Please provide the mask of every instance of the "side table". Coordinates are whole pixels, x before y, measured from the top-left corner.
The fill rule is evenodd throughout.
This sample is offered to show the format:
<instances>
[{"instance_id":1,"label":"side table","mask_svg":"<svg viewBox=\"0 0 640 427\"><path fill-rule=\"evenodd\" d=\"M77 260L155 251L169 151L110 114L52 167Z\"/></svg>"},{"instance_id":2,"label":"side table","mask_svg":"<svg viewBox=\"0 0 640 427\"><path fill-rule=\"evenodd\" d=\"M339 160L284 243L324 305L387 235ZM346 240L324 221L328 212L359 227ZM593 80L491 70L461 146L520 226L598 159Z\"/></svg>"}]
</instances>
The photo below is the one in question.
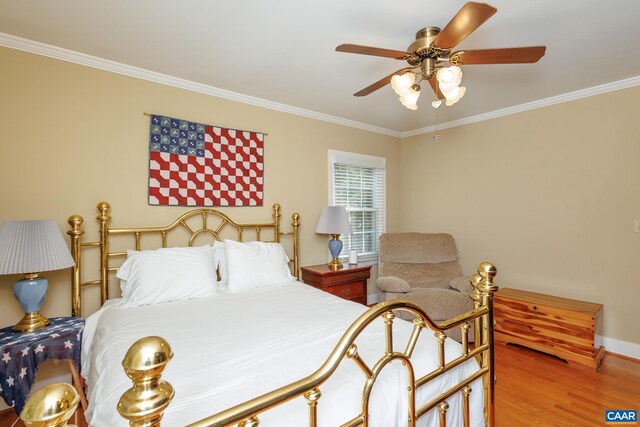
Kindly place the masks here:
<instances>
[{"instance_id":1,"label":"side table","mask_svg":"<svg viewBox=\"0 0 640 427\"><path fill-rule=\"evenodd\" d=\"M355 265L345 264L343 268L339 270L332 270L325 264L311 266L301 267L301 278L304 283L312 286L347 300L358 302L365 305L367 304L367 280L370 276L371 266Z\"/></svg>"},{"instance_id":2,"label":"side table","mask_svg":"<svg viewBox=\"0 0 640 427\"><path fill-rule=\"evenodd\" d=\"M13 406L18 416L22 410L34 383L39 365L46 360L68 360L74 385L79 393L82 406L86 410L87 404L79 374L82 332L85 324L83 318L67 317L50 318L51 325L36 331L27 333L17 333L13 331L11 326L0 329L0 394L8 406Z\"/></svg>"}]
</instances>

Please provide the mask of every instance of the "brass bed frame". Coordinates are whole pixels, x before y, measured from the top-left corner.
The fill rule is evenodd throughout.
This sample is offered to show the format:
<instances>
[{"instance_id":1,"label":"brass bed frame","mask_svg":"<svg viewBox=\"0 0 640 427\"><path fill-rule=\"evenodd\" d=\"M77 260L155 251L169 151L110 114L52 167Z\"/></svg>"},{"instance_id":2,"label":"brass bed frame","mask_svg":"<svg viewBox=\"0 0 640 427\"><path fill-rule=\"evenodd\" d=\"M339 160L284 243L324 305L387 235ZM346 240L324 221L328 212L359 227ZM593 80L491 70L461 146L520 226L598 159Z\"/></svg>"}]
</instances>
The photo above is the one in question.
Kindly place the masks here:
<instances>
[{"instance_id":1,"label":"brass bed frame","mask_svg":"<svg viewBox=\"0 0 640 427\"><path fill-rule=\"evenodd\" d=\"M476 378L482 378L484 406L483 417L487 426L493 426L495 422L494 403L494 386L493 297L498 288L493 281L497 271L493 264L485 262L479 265L477 274L471 278L473 310L448 320L436 323L418 306L408 301L396 300L380 303L364 313L349 327L322 366L309 376L191 424L196 427L217 426L258 427L260 414L294 398L304 397L308 404L308 426L314 427L318 425L317 407L322 395L320 388L346 358L355 362L365 377L361 403L361 412L341 427L368 426L369 399L376 380L384 367L397 359L406 367L409 385L407 392L408 411L407 418L409 427L415 426L416 420L437 407L440 427L446 427L447 399L457 393L462 393L462 416L465 426L469 426L471 417L469 404L472 391L470 385ZM273 205L273 222L253 224L238 224L221 212L211 209L197 209L187 212L166 227L124 228L110 228L110 207L107 202L97 204L100 240L96 242L83 242L82 217L75 215L69 217L71 248L76 264L72 272L72 316L81 316L81 291L85 286L100 285L102 304L108 299L109 272L116 270L109 262L113 258L126 256L126 252L109 252L109 236L128 235L133 237L135 250L141 250L141 235L146 234L160 234L163 248L167 246L167 233L178 228L186 229L190 246L200 234L206 233L218 240L222 229L228 226L237 233L236 239L242 241L245 230L254 230L258 241L264 229L273 230L273 241L280 242L280 237L289 235L293 237L293 250L292 266L296 278L299 271L298 244L300 217L296 212L292 216L292 231L283 232L280 227L280 205ZM161 379L162 371L173 356L169 343L160 337L143 337L130 347L123 361L124 370L133 383L133 387L125 392L119 402L117 410L133 426L160 426L160 421L174 394L171 385ZM470 359L477 359L480 369L423 405L416 408L415 396L416 390ZM438 344L438 365L436 369L420 378L415 378L411 357L424 328L433 330ZM355 342L360 333L381 316L385 324L384 353L373 366L369 366L360 356ZM64 404L63 399L51 400L53 407L45 411L43 404L43 394L28 400L25 410L33 421L42 411L41 422L46 418L51 422L38 425L64 425L77 404ZM413 330L403 352L393 348L393 324L397 311L407 311L414 314ZM82 281L82 248L99 248L100 279ZM462 350L460 355L447 363L445 355L446 331L458 327L462 330ZM201 218L201 228L196 229L187 223L190 218ZM469 332L474 326L475 346L469 346ZM218 221L216 228L208 228L212 217ZM50 415L57 410L59 418Z\"/></svg>"},{"instance_id":2,"label":"brass bed frame","mask_svg":"<svg viewBox=\"0 0 640 427\"><path fill-rule=\"evenodd\" d=\"M189 236L188 243L190 247L200 235L207 234L216 240L220 240L221 234L228 229L232 231L236 240L242 241L246 231L255 231L255 240L261 242L262 232L270 229L273 233L272 242L280 242L280 237L291 235L293 239L292 250L292 269L294 276L299 277L299 256L298 233L300 225L298 213L292 214L292 232L283 232L280 225L281 217L281 208L279 204L274 204L272 208L273 222L244 224L235 222L222 212L212 209L195 209L185 213L170 224L163 227L115 228L108 227L111 221L110 212L111 208L108 202L101 202L97 204L99 229L99 241L83 242L81 237L85 234L82 226L84 219L79 215L71 215L68 220L71 229L67 231L71 241L71 252L76 263L72 271L72 303L71 316L76 317L82 317L81 296L83 288L99 284L100 288L101 305L109 299L109 273L118 270L109 261L114 258L123 258L127 255L126 251L110 252L110 236L128 236L134 238L134 250L142 250L141 237L145 235L159 235L161 239L161 247L166 248L169 233L181 229L187 232ZM99 248L100 275L98 279L83 281L82 274L83 248ZM188 221L193 218L201 220L200 228L196 229ZM210 224L216 222L214 228L210 228Z\"/></svg>"}]
</instances>

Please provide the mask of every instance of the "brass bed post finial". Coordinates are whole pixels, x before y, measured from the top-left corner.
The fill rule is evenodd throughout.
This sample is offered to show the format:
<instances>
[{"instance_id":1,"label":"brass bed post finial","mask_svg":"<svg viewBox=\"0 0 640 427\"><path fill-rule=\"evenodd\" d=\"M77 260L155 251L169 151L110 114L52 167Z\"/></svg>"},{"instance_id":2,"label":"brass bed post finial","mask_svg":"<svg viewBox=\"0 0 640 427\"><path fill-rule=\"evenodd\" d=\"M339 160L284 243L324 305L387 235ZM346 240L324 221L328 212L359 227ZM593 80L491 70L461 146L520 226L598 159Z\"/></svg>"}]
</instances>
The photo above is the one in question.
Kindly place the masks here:
<instances>
[{"instance_id":1,"label":"brass bed post finial","mask_svg":"<svg viewBox=\"0 0 640 427\"><path fill-rule=\"evenodd\" d=\"M68 223L71 228L66 232L70 237L70 247L72 256L76 264L72 268L72 290L72 298L71 317L81 317L81 306L80 302L81 282L81 239L84 232L82 228L83 221L83 217L79 215L71 215L68 219Z\"/></svg>"},{"instance_id":2,"label":"brass bed post finial","mask_svg":"<svg viewBox=\"0 0 640 427\"><path fill-rule=\"evenodd\" d=\"M303 395L307 401L308 405L309 421L309 427L317 427L318 423L317 410L318 401L322 395L321 391L317 388L308 391Z\"/></svg>"},{"instance_id":3,"label":"brass bed post finial","mask_svg":"<svg viewBox=\"0 0 640 427\"><path fill-rule=\"evenodd\" d=\"M495 387L494 346L493 327L494 323L493 302L494 294L499 290L498 286L494 284L493 280L497 273L497 269L494 264L487 262L483 262L478 267L478 273L482 279L476 285L481 297L481 305L488 308L488 312L484 318L482 326L482 345L488 345L488 349L482 360L482 367L487 369L487 375L483 377L486 426L493 427L495 424L494 401Z\"/></svg>"},{"instance_id":4,"label":"brass bed post finial","mask_svg":"<svg viewBox=\"0 0 640 427\"><path fill-rule=\"evenodd\" d=\"M274 227L274 238L275 242L279 242L280 240L280 222L281 214L280 212L281 206L277 203L272 206L273 211Z\"/></svg>"},{"instance_id":5,"label":"brass bed post finial","mask_svg":"<svg viewBox=\"0 0 640 427\"><path fill-rule=\"evenodd\" d=\"M294 256L293 254L294 260L293 258L294 263L295 277L299 279L300 278L299 265L299 240L298 242L299 237L300 217L299 213L293 213L292 216L293 238L293 248Z\"/></svg>"},{"instance_id":6,"label":"brass bed post finial","mask_svg":"<svg viewBox=\"0 0 640 427\"><path fill-rule=\"evenodd\" d=\"M97 210L101 213L95 218L99 221L100 229L100 257L101 289L101 304L104 304L108 298L108 239L108 226L111 220L111 216L109 214L111 208L108 202L102 201L97 204Z\"/></svg>"},{"instance_id":7,"label":"brass bed post finial","mask_svg":"<svg viewBox=\"0 0 640 427\"><path fill-rule=\"evenodd\" d=\"M477 286L482 280L482 278L478 273L470 277L470 282L473 288L469 295L474 304L474 308L477 309L481 306L481 295L479 290ZM478 317L473 321L474 333L474 340L476 347L483 344L482 337L482 325L483 317ZM482 364L482 360L485 353L479 353L476 357L479 364Z\"/></svg>"},{"instance_id":8,"label":"brass bed post finial","mask_svg":"<svg viewBox=\"0 0 640 427\"><path fill-rule=\"evenodd\" d=\"M133 386L122 395L117 405L117 409L121 416L129 421L129 425L133 427L158 427L165 411L174 396L174 389L169 383L160 379L166 365L173 358L173 353L167 341L160 337L150 336L138 340L128 350L123 360L122 365L127 375L133 382Z\"/></svg>"},{"instance_id":9,"label":"brass bed post finial","mask_svg":"<svg viewBox=\"0 0 640 427\"><path fill-rule=\"evenodd\" d=\"M20 415L20 418L26 426L41 427L63 427L67 426L67 422L75 412L80 399L79 395L75 388L69 384L65 383L55 383L44 387L31 395L27 401Z\"/></svg>"},{"instance_id":10,"label":"brass bed post finial","mask_svg":"<svg viewBox=\"0 0 640 427\"><path fill-rule=\"evenodd\" d=\"M444 401L443 401L438 405L440 425L442 427L446 427L447 423L446 422L446 414L449 408L449 406L448 402Z\"/></svg>"}]
</instances>

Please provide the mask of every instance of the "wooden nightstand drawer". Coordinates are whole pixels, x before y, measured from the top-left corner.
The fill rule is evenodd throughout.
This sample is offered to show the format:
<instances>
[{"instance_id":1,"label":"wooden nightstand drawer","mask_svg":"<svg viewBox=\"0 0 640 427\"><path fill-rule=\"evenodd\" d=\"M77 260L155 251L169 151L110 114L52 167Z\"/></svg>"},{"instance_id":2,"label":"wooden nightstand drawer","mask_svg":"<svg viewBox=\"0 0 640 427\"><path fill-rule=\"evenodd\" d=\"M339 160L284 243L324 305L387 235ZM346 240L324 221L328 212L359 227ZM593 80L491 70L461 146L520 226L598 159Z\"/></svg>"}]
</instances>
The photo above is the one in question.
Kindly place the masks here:
<instances>
[{"instance_id":1,"label":"wooden nightstand drawer","mask_svg":"<svg viewBox=\"0 0 640 427\"><path fill-rule=\"evenodd\" d=\"M307 284L339 297L361 303L366 305L367 299L367 280L370 276L371 266L345 265L343 269L337 270L330 270L326 264L313 266L301 267L301 276L303 281Z\"/></svg>"},{"instance_id":2,"label":"wooden nightstand drawer","mask_svg":"<svg viewBox=\"0 0 640 427\"><path fill-rule=\"evenodd\" d=\"M364 294L364 286L362 286L362 283L354 283L350 284L332 286L328 287L324 290L332 294L340 297L345 299L354 300L361 300Z\"/></svg>"}]
</instances>

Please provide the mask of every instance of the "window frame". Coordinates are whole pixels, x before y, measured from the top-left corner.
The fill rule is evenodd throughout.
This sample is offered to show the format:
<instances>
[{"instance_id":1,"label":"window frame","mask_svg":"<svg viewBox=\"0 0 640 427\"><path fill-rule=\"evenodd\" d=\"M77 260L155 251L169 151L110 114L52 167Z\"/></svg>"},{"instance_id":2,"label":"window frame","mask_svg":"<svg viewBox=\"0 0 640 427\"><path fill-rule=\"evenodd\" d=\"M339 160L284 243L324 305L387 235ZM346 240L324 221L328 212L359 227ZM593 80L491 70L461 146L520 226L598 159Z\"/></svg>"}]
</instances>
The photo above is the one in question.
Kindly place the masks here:
<instances>
[{"instance_id":1,"label":"window frame","mask_svg":"<svg viewBox=\"0 0 640 427\"><path fill-rule=\"evenodd\" d=\"M328 171L329 205L334 205L334 198L335 194L334 183L335 176L334 169L334 164L344 164L359 167L380 169L382 172L382 213L383 217L381 234L386 231L387 214L386 203L386 158L377 156L334 150L330 149L328 152ZM366 262L377 261L379 258L379 252L366 255L358 254L358 262ZM341 260L348 259L348 253L340 257Z\"/></svg>"}]
</instances>

